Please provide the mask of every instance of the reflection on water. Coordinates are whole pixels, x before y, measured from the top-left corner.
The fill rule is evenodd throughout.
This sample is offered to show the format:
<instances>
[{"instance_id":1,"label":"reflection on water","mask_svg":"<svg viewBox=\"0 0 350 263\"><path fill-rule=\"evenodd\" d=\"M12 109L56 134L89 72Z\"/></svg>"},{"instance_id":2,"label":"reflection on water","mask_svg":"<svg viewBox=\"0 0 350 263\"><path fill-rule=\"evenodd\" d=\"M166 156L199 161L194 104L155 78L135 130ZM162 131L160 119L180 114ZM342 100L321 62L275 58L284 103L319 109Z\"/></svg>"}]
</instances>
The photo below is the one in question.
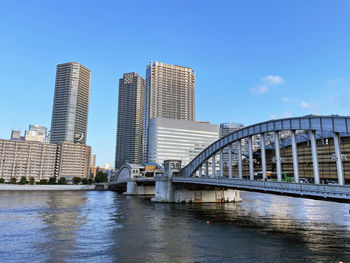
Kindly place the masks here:
<instances>
[{"instance_id":1,"label":"reflection on water","mask_svg":"<svg viewBox=\"0 0 350 263\"><path fill-rule=\"evenodd\" d=\"M350 205L331 202L246 192L242 193L243 202L235 204L154 204L147 199L135 197L126 197L113 192L0 192L0 262L175 262L336 262L341 261L350 262Z\"/></svg>"}]
</instances>

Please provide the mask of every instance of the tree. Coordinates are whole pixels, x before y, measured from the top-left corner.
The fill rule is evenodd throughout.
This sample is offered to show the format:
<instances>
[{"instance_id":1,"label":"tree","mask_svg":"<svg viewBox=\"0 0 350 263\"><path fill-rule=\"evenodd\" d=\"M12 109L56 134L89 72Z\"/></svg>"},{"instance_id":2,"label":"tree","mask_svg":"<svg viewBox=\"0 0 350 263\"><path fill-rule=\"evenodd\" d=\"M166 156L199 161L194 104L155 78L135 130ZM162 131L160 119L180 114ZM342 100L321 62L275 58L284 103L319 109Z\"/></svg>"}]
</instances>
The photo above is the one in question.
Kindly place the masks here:
<instances>
[{"instance_id":1,"label":"tree","mask_svg":"<svg viewBox=\"0 0 350 263\"><path fill-rule=\"evenodd\" d=\"M46 179L41 179L40 182L41 186L42 185L48 184L48 180Z\"/></svg>"},{"instance_id":2,"label":"tree","mask_svg":"<svg viewBox=\"0 0 350 263\"><path fill-rule=\"evenodd\" d=\"M34 177L30 177L29 181L30 185L34 185L35 183L35 178Z\"/></svg>"},{"instance_id":3,"label":"tree","mask_svg":"<svg viewBox=\"0 0 350 263\"><path fill-rule=\"evenodd\" d=\"M64 177L60 177L58 180L58 184L63 185L67 184L66 178Z\"/></svg>"},{"instance_id":4,"label":"tree","mask_svg":"<svg viewBox=\"0 0 350 263\"><path fill-rule=\"evenodd\" d=\"M56 178L54 177L50 177L48 183L49 184L56 184Z\"/></svg>"},{"instance_id":5,"label":"tree","mask_svg":"<svg viewBox=\"0 0 350 263\"><path fill-rule=\"evenodd\" d=\"M82 181L81 177L73 177L73 182L74 184L78 184Z\"/></svg>"},{"instance_id":6,"label":"tree","mask_svg":"<svg viewBox=\"0 0 350 263\"><path fill-rule=\"evenodd\" d=\"M12 184L16 184L16 180L17 181L16 177L11 177L10 182Z\"/></svg>"},{"instance_id":7,"label":"tree","mask_svg":"<svg viewBox=\"0 0 350 263\"><path fill-rule=\"evenodd\" d=\"M103 171L99 171L96 176L95 178L95 182L97 183L101 183L109 181L108 180L108 176L107 174L102 172Z\"/></svg>"},{"instance_id":8,"label":"tree","mask_svg":"<svg viewBox=\"0 0 350 263\"><path fill-rule=\"evenodd\" d=\"M91 177L89 180L88 178L88 183L90 184L94 183L94 181Z\"/></svg>"},{"instance_id":9,"label":"tree","mask_svg":"<svg viewBox=\"0 0 350 263\"><path fill-rule=\"evenodd\" d=\"M19 182L19 184L22 184L23 185L27 183L27 179L26 176L22 176Z\"/></svg>"},{"instance_id":10,"label":"tree","mask_svg":"<svg viewBox=\"0 0 350 263\"><path fill-rule=\"evenodd\" d=\"M1 184L5 183L5 179L4 178L0 178L0 182Z\"/></svg>"},{"instance_id":11,"label":"tree","mask_svg":"<svg viewBox=\"0 0 350 263\"><path fill-rule=\"evenodd\" d=\"M82 184L86 185L87 183L88 185L88 179L87 178L83 178L82 180Z\"/></svg>"}]
</instances>

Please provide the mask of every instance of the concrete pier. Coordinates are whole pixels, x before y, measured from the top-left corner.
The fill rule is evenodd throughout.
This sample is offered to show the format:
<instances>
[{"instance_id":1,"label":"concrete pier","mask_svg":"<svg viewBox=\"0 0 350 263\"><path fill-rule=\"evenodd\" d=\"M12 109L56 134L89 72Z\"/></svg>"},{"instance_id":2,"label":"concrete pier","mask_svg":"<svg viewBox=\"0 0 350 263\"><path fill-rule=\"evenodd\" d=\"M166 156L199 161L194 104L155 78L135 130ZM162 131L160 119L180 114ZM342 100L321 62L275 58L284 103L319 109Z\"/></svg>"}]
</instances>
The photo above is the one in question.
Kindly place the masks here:
<instances>
[{"instance_id":1,"label":"concrete pier","mask_svg":"<svg viewBox=\"0 0 350 263\"><path fill-rule=\"evenodd\" d=\"M134 179L129 179L127 183L127 187L126 192L122 193L125 195L154 195L155 193L155 186L138 182Z\"/></svg>"},{"instance_id":2,"label":"concrete pier","mask_svg":"<svg viewBox=\"0 0 350 263\"><path fill-rule=\"evenodd\" d=\"M161 177L156 177L155 197L151 199L152 202L183 203L196 203L227 202L238 202L242 201L239 190L228 189L224 188L209 186L178 184L173 183L171 177L163 176Z\"/></svg>"}]
</instances>

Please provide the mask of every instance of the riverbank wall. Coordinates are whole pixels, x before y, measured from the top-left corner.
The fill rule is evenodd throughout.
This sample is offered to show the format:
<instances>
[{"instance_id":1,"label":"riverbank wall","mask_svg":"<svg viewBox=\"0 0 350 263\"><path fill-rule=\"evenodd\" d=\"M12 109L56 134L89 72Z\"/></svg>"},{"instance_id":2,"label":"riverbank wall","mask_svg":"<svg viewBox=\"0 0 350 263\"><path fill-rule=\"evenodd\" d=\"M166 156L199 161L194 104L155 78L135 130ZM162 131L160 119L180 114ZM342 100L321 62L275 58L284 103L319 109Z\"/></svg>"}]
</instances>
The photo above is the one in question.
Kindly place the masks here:
<instances>
[{"instance_id":1,"label":"riverbank wall","mask_svg":"<svg viewBox=\"0 0 350 263\"><path fill-rule=\"evenodd\" d=\"M84 191L95 190L95 185L27 185L7 184L0 184L0 191Z\"/></svg>"}]
</instances>

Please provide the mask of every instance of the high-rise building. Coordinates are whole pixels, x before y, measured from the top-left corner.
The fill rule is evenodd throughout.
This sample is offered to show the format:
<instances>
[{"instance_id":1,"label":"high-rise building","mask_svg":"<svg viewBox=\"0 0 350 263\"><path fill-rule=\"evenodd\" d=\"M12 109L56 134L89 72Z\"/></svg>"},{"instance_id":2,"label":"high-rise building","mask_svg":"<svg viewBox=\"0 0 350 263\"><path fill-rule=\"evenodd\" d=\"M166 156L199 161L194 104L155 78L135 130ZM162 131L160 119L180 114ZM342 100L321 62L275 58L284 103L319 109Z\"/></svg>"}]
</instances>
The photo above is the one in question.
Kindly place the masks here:
<instances>
[{"instance_id":1,"label":"high-rise building","mask_svg":"<svg viewBox=\"0 0 350 263\"><path fill-rule=\"evenodd\" d=\"M21 131L19 130L12 130L11 135L11 140L24 140L24 139L21 135Z\"/></svg>"},{"instance_id":2,"label":"high-rise building","mask_svg":"<svg viewBox=\"0 0 350 263\"><path fill-rule=\"evenodd\" d=\"M219 139L219 126L208 122L203 122L157 118L151 118L149 124L149 161L162 165L165 160L182 160L182 166L187 165L191 160L212 143Z\"/></svg>"},{"instance_id":3,"label":"high-rise building","mask_svg":"<svg viewBox=\"0 0 350 263\"><path fill-rule=\"evenodd\" d=\"M171 65L163 63L151 61L147 66L146 71L145 105L144 131L143 146L143 157L144 161L148 161L148 136L149 120L152 118L164 118L180 120L195 121L195 73L192 68L175 65Z\"/></svg>"},{"instance_id":4,"label":"high-rise building","mask_svg":"<svg viewBox=\"0 0 350 263\"><path fill-rule=\"evenodd\" d=\"M115 166L116 169L121 167L125 163L142 163L142 141L143 131L144 109L144 101L145 83L144 79L134 72L124 74L123 78L119 79L119 87L118 110L117 133L116 145Z\"/></svg>"},{"instance_id":5,"label":"high-rise building","mask_svg":"<svg viewBox=\"0 0 350 263\"><path fill-rule=\"evenodd\" d=\"M244 124L240 123L223 123L221 124L220 125L220 138L224 137L231 133L240 129L244 127ZM228 148L225 148L223 152L223 157L224 165L226 166L230 165L228 163ZM237 153L238 151L238 147L237 143L233 143L235 144L232 144L232 149L230 150L234 153ZM232 154L232 160L235 165L238 161L238 154L234 154L233 156Z\"/></svg>"},{"instance_id":6,"label":"high-rise building","mask_svg":"<svg viewBox=\"0 0 350 263\"><path fill-rule=\"evenodd\" d=\"M59 143L64 141L77 143L86 144L87 126L88 119L89 97L90 89L91 71L87 68L80 64L75 62L71 62L57 65L54 100L53 105L50 139L50 143Z\"/></svg>"}]
</instances>

